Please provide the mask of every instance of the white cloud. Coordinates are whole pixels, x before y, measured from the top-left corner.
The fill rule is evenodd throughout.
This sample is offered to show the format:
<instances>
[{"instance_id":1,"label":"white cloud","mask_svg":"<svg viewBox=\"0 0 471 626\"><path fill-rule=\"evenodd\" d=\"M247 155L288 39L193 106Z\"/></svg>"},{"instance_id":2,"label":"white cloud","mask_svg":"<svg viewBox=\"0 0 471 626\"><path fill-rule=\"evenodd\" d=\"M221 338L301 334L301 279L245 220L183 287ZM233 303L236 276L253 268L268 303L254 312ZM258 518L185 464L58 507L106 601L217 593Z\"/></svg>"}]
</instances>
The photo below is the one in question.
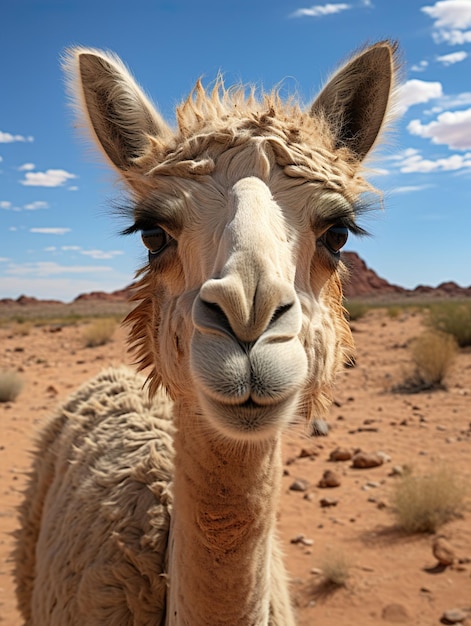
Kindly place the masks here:
<instances>
[{"instance_id":1,"label":"white cloud","mask_svg":"<svg viewBox=\"0 0 471 626\"><path fill-rule=\"evenodd\" d=\"M9 201L0 201L0 209L9 210L13 209L12 208L12 203Z\"/></svg>"},{"instance_id":2,"label":"white cloud","mask_svg":"<svg viewBox=\"0 0 471 626\"><path fill-rule=\"evenodd\" d=\"M432 187L432 185L426 184L422 185L417 185L403 186L397 187L392 190L392 193L397 194L406 193L410 193L424 190L425 189Z\"/></svg>"},{"instance_id":3,"label":"white cloud","mask_svg":"<svg viewBox=\"0 0 471 626\"><path fill-rule=\"evenodd\" d=\"M407 129L411 134L419 136L423 138L430 138L433 144L444 144L453 149L462 150L471 149L471 108L463 111L449 111L441 113L436 120L424 125L418 120L413 120L408 124Z\"/></svg>"},{"instance_id":4,"label":"white cloud","mask_svg":"<svg viewBox=\"0 0 471 626\"><path fill-rule=\"evenodd\" d=\"M10 260L9 258L5 257L0 257L0 262L4 263L5 262L9 262Z\"/></svg>"},{"instance_id":5,"label":"white cloud","mask_svg":"<svg viewBox=\"0 0 471 626\"><path fill-rule=\"evenodd\" d=\"M403 114L410 107L416 104L428 102L430 100L438 98L442 96L442 86L440 82L430 82L417 79L412 79L405 82L399 89L397 109L399 114Z\"/></svg>"},{"instance_id":6,"label":"white cloud","mask_svg":"<svg viewBox=\"0 0 471 626\"><path fill-rule=\"evenodd\" d=\"M43 201L35 201L24 205L24 209L29 210L49 209L49 205L47 202Z\"/></svg>"},{"instance_id":7,"label":"white cloud","mask_svg":"<svg viewBox=\"0 0 471 626\"><path fill-rule=\"evenodd\" d=\"M448 66L462 61L467 58L468 54L464 51L459 51L445 55L439 56L436 57L437 61L441 63L446 66Z\"/></svg>"},{"instance_id":8,"label":"white cloud","mask_svg":"<svg viewBox=\"0 0 471 626\"><path fill-rule=\"evenodd\" d=\"M350 9L351 5L343 3L331 4L330 3L323 5L315 5L309 8L302 8L297 10L291 14L291 17L322 17L326 15L339 13L339 12ZM364 5L368 7L368 4Z\"/></svg>"},{"instance_id":9,"label":"white cloud","mask_svg":"<svg viewBox=\"0 0 471 626\"><path fill-rule=\"evenodd\" d=\"M471 170L471 153L459 154L454 154L445 158L440 158L433 160L424 158L417 149L409 148L389 158L388 159L403 173L424 173L465 170Z\"/></svg>"},{"instance_id":10,"label":"white cloud","mask_svg":"<svg viewBox=\"0 0 471 626\"><path fill-rule=\"evenodd\" d=\"M61 186L68 180L77 178L77 176L61 169L50 169L45 172L26 172L24 181L19 181L26 186L33 186L56 187Z\"/></svg>"},{"instance_id":11,"label":"white cloud","mask_svg":"<svg viewBox=\"0 0 471 626\"><path fill-rule=\"evenodd\" d=\"M410 67L411 71L419 72L426 71L424 70L428 67L429 63L427 60L421 60L420 62Z\"/></svg>"},{"instance_id":12,"label":"white cloud","mask_svg":"<svg viewBox=\"0 0 471 626\"><path fill-rule=\"evenodd\" d=\"M29 232L34 233L45 234L62 235L67 233L71 231L71 229L69 228L59 227L55 228L47 227L38 228L40 227L29 228Z\"/></svg>"},{"instance_id":13,"label":"white cloud","mask_svg":"<svg viewBox=\"0 0 471 626\"><path fill-rule=\"evenodd\" d=\"M0 131L0 143L24 142L31 142L35 139L31 136L26 137L22 135L16 134L15 135L7 132Z\"/></svg>"},{"instance_id":14,"label":"white cloud","mask_svg":"<svg viewBox=\"0 0 471 626\"><path fill-rule=\"evenodd\" d=\"M18 167L18 170L21 171L28 171L33 170L35 169L35 165L32 163L26 163Z\"/></svg>"},{"instance_id":15,"label":"white cloud","mask_svg":"<svg viewBox=\"0 0 471 626\"><path fill-rule=\"evenodd\" d=\"M76 245L71 245L67 246L61 246L61 250L64 251L80 251L81 249L81 247Z\"/></svg>"},{"instance_id":16,"label":"white cloud","mask_svg":"<svg viewBox=\"0 0 471 626\"><path fill-rule=\"evenodd\" d=\"M99 250L95 249L96 250L81 250L80 254L87 256L96 260L100 260L111 259L115 257L123 254L123 251L116 250L106 251Z\"/></svg>"},{"instance_id":17,"label":"white cloud","mask_svg":"<svg viewBox=\"0 0 471 626\"><path fill-rule=\"evenodd\" d=\"M433 38L436 43L440 43L444 42L453 45L459 45L464 43L471 42L471 30L464 30L471 27L471 2L468 0L440 0L431 6L425 6L420 9L434 19L433 32Z\"/></svg>"},{"instance_id":18,"label":"white cloud","mask_svg":"<svg viewBox=\"0 0 471 626\"><path fill-rule=\"evenodd\" d=\"M77 265L67 266L52 262L45 261L43 262L33 262L20 264L12 263L5 269L5 274L13 276L45 277L54 276L64 274L76 274L112 271L112 268L107 266L81 266Z\"/></svg>"}]
</instances>

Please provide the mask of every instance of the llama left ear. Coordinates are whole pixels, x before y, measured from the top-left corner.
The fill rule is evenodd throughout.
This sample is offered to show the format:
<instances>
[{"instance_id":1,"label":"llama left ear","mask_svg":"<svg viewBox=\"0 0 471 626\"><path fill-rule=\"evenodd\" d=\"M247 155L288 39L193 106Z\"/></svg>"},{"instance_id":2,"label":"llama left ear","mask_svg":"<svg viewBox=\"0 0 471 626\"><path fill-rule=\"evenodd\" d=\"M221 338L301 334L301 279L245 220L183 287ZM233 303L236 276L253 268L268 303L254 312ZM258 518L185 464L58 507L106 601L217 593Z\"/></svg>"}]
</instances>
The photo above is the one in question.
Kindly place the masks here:
<instances>
[{"instance_id":1,"label":"llama left ear","mask_svg":"<svg viewBox=\"0 0 471 626\"><path fill-rule=\"evenodd\" d=\"M98 50L78 47L67 51L64 64L73 100L79 113L84 120L96 142L113 165L121 173L139 171L138 160L147 150L151 141L158 143L169 139L173 134L151 102L116 55Z\"/></svg>"},{"instance_id":2,"label":"llama left ear","mask_svg":"<svg viewBox=\"0 0 471 626\"><path fill-rule=\"evenodd\" d=\"M323 116L332 130L337 148L346 146L361 162L371 149L377 139L386 116L395 80L397 44L385 40L369 47L350 61L333 76L312 105L310 112L312 116Z\"/></svg>"}]
</instances>

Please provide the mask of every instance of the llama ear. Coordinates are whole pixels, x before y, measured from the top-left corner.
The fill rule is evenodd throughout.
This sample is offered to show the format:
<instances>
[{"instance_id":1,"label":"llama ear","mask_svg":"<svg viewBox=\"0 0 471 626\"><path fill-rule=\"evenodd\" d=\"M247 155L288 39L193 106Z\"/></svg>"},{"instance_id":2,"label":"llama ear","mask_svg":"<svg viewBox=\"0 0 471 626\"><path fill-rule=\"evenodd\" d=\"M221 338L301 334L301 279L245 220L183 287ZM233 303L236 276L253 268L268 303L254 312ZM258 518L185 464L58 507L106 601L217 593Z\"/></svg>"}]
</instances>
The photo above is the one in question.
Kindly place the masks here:
<instances>
[{"instance_id":1,"label":"llama ear","mask_svg":"<svg viewBox=\"0 0 471 626\"><path fill-rule=\"evenodd\" d=\"M96 141L114 166L122 172L139 169L135 162L149 148L150 136L157 142L170 137L172 132L119 58L113 54L85 48L73 48L67 52L64 66L69 79L73 99L78 110L88 124Z\"/></svg>"},{"instance_id":2,"label":"llama ear","mask_svg":"<svg viewBox=\"0 0 471 626\"><path fill-rule=\"evenodd\" d=\"M323 116L333 131L336 147L348 147L360 161L366 156L377 139L386 116L395 78L397 44L385 41L371 46L352 59L331 78L311 107L311 116Z\"/></svg>"}]
</instances>

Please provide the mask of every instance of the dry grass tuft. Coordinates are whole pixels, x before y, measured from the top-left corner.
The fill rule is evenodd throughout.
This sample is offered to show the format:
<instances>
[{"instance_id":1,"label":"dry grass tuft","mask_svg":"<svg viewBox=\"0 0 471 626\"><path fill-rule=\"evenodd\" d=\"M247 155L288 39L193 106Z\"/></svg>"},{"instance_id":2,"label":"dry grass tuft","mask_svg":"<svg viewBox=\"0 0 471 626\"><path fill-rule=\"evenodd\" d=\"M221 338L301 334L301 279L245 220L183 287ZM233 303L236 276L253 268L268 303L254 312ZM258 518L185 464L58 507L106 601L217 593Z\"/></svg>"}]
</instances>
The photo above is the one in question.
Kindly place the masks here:
<instances>
[{"instance_id":1,"label":"dry grass tuft","mask_svg":"<svg viewBox=\"0 0 471 626\"><path fill-rule=\"evenodd\" d=\"M14 370L0 370L0 402L7 402L14 401L19 394L23 386L23 382L20 376Z\"/></svg>"},{"instance_id":2,"label":"dry grass tuft","mask_svg":"<svg viewBox=\"0 0 471 626\"><path fill-rule=\"evenodd\" d=\"M429 314L428 323L435 330L447 333L453 336L460 347L471 346L471 302L455 302L451 301L433 305L430 310Z\"/></svg>"},{"instance_id":3,"label":"dry grass tuft","mask_svg":"<svg viewBox=\"0 0 471 626\"><path fill-rule=\"evenodd\" d=\"M392 500L399 527L409 533L434 533L441 526L459 515L463 510L466 490L463 481L457 478L456 473L449 468L441 467L430 474L416 476L412 473L404 475L396 484Z\"/></svg>"},{"instance_id":4,"label":"dry grass tuft","mask_svg":"<svg viewBox=\"0 0 471 626\"><path fill-rule=\"evenodd\" d=\"M393 391L401 393L415 393L426 390L439 389L445 389L445 379L452 364L457 351L457 341L450 335L445 333L431 332L425 332L414 340L411 344L411 353L413 364L412 369L405 374L403 382L393 388Z\"/></svg>"},{"instance_id":5,"label":"dry grass tuft","mask_svg":"<svg viewBox=\"0 0 471 626\"><path fill-rule=\"evenodd\" d=\"M320 561L319 566L323 577L322 584L324 588L337 588L346 586L351 573L351 562L344 552L339 550L328 550Z\"/></svg>"},{"instance_id":6,"label":"dry grass tuft","mask_svg":"<svg viewBox=\"0 0 471 626\"><path fill-rule=\"evenodd\" d=\"M83 339L85 347L95 347L105 345L111 341L117 325L116 320L111 318L104 318L100 319L96 319L85 327L83 334Z\"/></svg>"}]
</instances>

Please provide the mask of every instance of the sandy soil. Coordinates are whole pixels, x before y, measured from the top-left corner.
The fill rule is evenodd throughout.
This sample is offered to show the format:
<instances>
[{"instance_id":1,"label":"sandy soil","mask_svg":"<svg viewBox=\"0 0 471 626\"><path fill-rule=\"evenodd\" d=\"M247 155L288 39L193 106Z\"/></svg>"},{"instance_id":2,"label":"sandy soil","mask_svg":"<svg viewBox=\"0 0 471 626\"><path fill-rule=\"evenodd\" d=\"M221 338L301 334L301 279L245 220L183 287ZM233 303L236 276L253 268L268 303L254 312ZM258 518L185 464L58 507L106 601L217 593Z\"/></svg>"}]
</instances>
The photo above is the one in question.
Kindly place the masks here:
<instances>
[{"instance_id":1,"label":"sandy soil","mask_svg":"<svg viewBox=\"0 0 471 626\"><path fill-rule=\"evenodd\" d=\"M294 427L285 437L284 452L285 472L279 522L300 626L371 626L389 622L428 626L439 624L445 611L454 608L468 609L471 623L471 528L470 489L463 517L448 524L441 530L451 543L460 562L449 568L438 568L432 552L432 535L406 536L397 530L390 502L394 484L393 467L409 464L417 473L433 470L441 461L451 466L469 484L471 480L470 448L471 442L471 351L461 351L449 376L448 390L403 396L389 393L388 388L409 360L407 342L422 331L422 315L407 312L392 320L384 311L373 311L353 324L358 351L357 366L343 371L336 387L335 402L327 419L330 427L328 437L309 438L304 427ZM0 624L15 626L22 624L15 605L10 556L12 541L10 534L17 524L15 509L19 501L29 462L28 450L36 430L53 409L75 387L107 365L127 362L124 331L118 328L111 343L99 348L83 348L82 341L83 325L68 326L47 324L21 336L14 324L0 327L0 367L20 370L26 385L15 403L0 404ZM390 460L373 469L353 469L350 461L332 463L329 454L337 447L384 453ZM340 554L347 558L350 576L345 587L334 590L325 587L319 572L324 560ZM341 485L335 488L319 488L318 483L327 468L340 474ZM306 491L294 491L289 488L296 479L307 481ZM337 500L334 506L321 507L322 498Z\"/></svg>"}]
</instances>

